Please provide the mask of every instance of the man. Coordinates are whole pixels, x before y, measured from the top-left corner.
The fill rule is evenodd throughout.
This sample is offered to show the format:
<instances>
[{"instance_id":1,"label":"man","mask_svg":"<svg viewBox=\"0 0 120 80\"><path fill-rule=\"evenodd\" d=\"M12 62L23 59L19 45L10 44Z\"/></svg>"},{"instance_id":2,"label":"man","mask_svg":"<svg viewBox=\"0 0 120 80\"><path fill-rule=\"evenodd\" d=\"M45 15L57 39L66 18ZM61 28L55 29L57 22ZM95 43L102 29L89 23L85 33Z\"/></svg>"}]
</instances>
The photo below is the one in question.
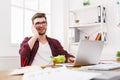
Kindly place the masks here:
<instances>
[{"instance_id":1,"label":"man","mask_svg":"<svg viewBox=\"0 0 120 80\"><path fill-rule=\"evenodd\" d=\"M32 27L32 31L34 35L31 37L26 37L22 43L20 47L19 53L21 56L21 58L24 58L24 62L22 62L22 66L37 65L41 66L50 64L51 63L51 59L50 56L52 56L65 55L66 59L65 63L66 62L73 62L74 60L74 56L73 56L67 53L69 52L65 51L58 40L51 38L46 35L47 25L47 19L45 14L43 13L36 13L32 18L32 22L33 26Z\"/></svg>"}]
</instances>

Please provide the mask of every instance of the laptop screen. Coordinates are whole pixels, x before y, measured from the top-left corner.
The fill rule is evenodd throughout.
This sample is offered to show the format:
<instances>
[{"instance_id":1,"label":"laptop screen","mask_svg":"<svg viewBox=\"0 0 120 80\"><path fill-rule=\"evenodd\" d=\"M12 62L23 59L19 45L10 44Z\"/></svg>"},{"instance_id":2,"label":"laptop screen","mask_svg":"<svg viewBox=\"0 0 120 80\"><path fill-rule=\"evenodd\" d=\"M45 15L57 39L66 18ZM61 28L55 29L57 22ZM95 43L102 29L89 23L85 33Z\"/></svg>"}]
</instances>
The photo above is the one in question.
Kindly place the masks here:
<instances>
[{"instance_id":1,"label":"laptop screen","mask_svg":"<svg viewBox=\"0 0 120 80\"><path fill-rule=\"evenodd\" d=\"M76 66L83 65L94 64L98 64L100 59L104 44L104 41L100 41L90 40L81 40L79 43L78 48L77 55L76 53L74 65Z\"/></svg>"}]
</instances>

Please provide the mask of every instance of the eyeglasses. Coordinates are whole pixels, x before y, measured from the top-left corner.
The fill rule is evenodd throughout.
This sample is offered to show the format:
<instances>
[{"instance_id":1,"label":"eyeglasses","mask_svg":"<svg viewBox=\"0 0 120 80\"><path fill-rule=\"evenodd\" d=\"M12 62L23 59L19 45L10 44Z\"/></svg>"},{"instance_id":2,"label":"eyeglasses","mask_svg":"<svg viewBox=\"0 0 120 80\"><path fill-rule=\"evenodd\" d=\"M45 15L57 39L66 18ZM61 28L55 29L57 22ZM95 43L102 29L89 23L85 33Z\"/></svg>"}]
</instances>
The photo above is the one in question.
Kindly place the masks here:
<instances>
[{"instance_id":1,"label":"eyeglasses","mask_svg":"<svg viewBox=\"0 0 120 80\"><path fill-rule=\"evenodd\" d=\"M43 26L47 24L47 22L45 21L41 22L36 22L35 24L36 26L40 25L44 25Z\"/></svg>"}]
</instances>

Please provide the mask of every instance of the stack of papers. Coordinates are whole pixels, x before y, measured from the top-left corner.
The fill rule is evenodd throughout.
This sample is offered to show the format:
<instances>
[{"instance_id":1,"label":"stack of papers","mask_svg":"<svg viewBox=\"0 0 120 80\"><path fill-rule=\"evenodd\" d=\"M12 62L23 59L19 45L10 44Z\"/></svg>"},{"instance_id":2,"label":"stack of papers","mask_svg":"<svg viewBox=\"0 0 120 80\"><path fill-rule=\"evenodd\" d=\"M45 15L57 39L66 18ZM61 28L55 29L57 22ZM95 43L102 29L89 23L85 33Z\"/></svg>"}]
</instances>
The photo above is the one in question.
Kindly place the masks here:
<instances>
[{"instance_id":1,"label":"stack of papers","mask_svg":"<svg viewBox=\"0 0 120 80\"><path fill-rule=\"evenodd\" d=\"M89 72L81 71L77 71L68 69L65 67L62 67L58 68L47 68L33 72L29 73L25 73L23 76L22 80L88 80L100 75L102 74L98 73Z\"/></svg>"},{"instance_id":2,"label":"stack of papers","mask_svg":"<svg viewBox=\"0 0 120 80\"><path fill-rule=\"evenodd\" d=\"M111 70L120 68L120 64L118 63L112 63L110 64L99 64L91 66L84 66L81 68L85 68L89 70Z\"/></svg>"}]
</instances>

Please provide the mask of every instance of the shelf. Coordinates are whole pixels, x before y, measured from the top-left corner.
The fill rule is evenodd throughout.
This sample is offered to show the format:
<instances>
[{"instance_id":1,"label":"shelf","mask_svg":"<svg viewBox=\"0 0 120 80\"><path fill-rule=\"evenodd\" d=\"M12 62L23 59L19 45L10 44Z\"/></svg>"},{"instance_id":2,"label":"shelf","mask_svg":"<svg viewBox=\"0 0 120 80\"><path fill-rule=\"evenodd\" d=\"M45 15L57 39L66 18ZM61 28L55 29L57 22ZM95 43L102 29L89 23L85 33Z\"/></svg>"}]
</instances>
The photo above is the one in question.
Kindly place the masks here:
<instances>
[{"instance_id":1,"label":"shelf","mask_svg":"<svg viewBox=\"0 0 120 80\"><path fill-rule=\"evenodd\" d=\"M68 26L70 34L69 36L70 42L70 49L71 47L73 48L74 46L78 46L80 40L85 40L83 39L90 40L99 40L107 42L105 41L107 41L106 20L106 9L105 5L97 4L96 5L92 5L79 7L76 9L69 9L69 28ZM98 33L100 33L100 35L98 38Z\"/></svg>"},{"instance_id":2,"label":"shelf","mask_svg":"<svg viewBox=\"0 0 120 80\"><path fill-rule=\"evenodd\" d=\"M83 10L87 10L88 9L89 10L93 8L98 8L96 7L101 6L101 4L95 4L97 5L93 5L83 6L77 9L70 9L70 12L77 12Z\"/></svg>"},{"instance_id":3,"label":"shelf","mask_svg":"<svg viewBox=\"0 0 120 80\"><path fill-rule=\"evenodd\" d=\"M87 24L76 24L69 27L70 28L85 28L94 27L102 25L102 23L91 23Z\"/></svg>"}]
</instances>

